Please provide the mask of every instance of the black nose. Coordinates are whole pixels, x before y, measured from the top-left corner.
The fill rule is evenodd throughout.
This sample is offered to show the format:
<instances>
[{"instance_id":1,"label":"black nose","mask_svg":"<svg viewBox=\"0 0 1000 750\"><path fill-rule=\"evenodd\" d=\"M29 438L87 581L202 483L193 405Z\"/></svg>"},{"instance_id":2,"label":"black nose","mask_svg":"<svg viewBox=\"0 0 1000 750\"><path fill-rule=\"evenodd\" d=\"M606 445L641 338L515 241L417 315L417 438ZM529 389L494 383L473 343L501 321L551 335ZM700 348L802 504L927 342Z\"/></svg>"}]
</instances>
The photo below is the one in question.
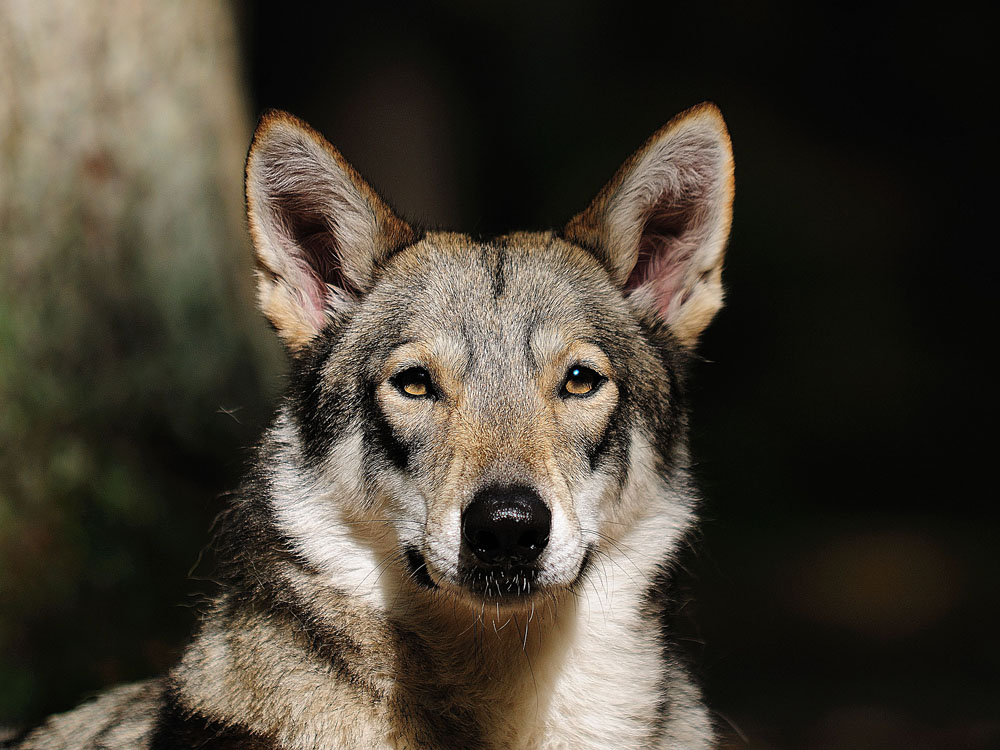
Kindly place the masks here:
<instances>
[{"instance_id":1,"label":"black nose","mask_svg":"<svg viewBox=\"0 0 1000 750\"><path fill-rule=\"evenodd\" d=\"M479 491L464 511L462 517L463 537L466 545L482 563L492 565L523 564L533 562L541 553L547 544L550 530L551 513L536 492L530 488L518 486L491 486Z\"/></svg>"}]
</instances>

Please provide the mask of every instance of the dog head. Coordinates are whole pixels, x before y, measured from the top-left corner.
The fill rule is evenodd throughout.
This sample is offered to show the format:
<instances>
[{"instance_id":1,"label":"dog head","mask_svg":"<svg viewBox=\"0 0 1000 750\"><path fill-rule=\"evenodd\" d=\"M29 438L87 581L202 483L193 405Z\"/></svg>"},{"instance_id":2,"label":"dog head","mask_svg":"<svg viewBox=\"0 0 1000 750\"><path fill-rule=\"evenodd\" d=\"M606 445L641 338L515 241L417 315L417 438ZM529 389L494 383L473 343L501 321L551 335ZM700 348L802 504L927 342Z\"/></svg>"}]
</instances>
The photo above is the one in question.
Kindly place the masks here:
<instances>
[{"instance_id":1,"label":"dog head","mask_svg":"<svg viewBox=\"0 0 1000 750\"><path fill-rule=\"evenodd\" d=\"M724 123L715 107L704 104L672 120L627 161L594 201L560 232L513 234L482 242L460 234L418 231L402 221L323 137L293 116L275 111L261 118L247 161L246 185L249 225L257 254L259 303L293 357L290 391L279 423L286 457L308 481L288 480L274 502L279 524L299 553L330 574L344 575L351 553L392 568L405 585L451 594L461 601L518 607L540 594L567 590L582 578L594 553L622 538L646 517L667 517L660 548L674 544L689 520L689 505L675 477L684 462L683 368L685 359L722 303L721 265L731 217L732 155Z\"/></svg>"}]
</instances>

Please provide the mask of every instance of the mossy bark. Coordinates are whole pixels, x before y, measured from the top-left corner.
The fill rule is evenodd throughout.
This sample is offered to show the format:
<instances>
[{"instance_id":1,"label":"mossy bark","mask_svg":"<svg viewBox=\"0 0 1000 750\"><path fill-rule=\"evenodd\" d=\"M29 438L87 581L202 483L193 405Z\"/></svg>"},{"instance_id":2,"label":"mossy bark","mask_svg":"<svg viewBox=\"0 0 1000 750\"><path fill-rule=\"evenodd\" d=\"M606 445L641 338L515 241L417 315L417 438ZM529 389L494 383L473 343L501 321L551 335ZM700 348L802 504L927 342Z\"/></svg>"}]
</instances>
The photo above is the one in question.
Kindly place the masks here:
<instances>
[{"instance_id":1,"label":"mossy bark","mask_svg":"<svg viewBox=\"0 0 1000 750\"><path fill-rule=\"evenodd\" d=\"M0 722L28 719L76 700L79 692L161 667L192 618L179 604L218 492L239 473L239 447L250 443L266 414L269 388L277 368L277 350L252 304L250 253L243 220L242 165L250 130L232 10L224 0L138 1L6 0L0 4L0 602Z\"/></svg>"}]
</instances>

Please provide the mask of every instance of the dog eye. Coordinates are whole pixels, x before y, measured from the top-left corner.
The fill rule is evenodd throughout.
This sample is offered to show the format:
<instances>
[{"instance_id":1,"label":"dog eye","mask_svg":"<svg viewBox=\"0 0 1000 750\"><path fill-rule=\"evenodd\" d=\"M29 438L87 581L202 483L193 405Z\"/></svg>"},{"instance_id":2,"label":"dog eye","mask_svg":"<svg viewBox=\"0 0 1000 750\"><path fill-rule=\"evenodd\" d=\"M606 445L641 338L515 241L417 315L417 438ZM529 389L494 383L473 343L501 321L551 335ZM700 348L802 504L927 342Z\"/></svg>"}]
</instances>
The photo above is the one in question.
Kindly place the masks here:
<instances>
[{"instance_id":1,"label":"dog eye","mask_svg":"<svg viewBox=\"0 0 1000 750\"><path fill-rule=\"evenodd\" d=\"M418 367L412 367L392 377L390 381L401 394L413 398L422 398L433 397L434 393L431 379L429 374L425 369Z\"/></svg>"},{"instance_id":2,"label":"dog eye","mask_svg":"<svg viewBox=\"0 0 1000 750\"><path fill-rule=\"evenodd\" d=\"M577 364L570 367L561 390L563 396L588 396L597 391L606 379L590 368Z\"/></svg>"}]
</instances>

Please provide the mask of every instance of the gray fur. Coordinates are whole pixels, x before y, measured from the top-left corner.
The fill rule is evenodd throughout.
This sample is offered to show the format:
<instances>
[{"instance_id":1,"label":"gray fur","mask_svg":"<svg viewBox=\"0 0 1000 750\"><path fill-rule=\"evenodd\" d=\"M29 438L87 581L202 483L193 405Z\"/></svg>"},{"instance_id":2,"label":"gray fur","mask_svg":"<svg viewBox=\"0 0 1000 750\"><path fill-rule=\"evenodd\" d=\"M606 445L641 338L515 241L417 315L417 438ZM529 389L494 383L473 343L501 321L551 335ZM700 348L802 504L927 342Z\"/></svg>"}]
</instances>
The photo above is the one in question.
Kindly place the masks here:
<instances>
[{"instance_id":1,"label":"gray fur","mask_svg":"<svg viewBox=\"0 0 1000 750\"><path fill-rule=\"evenodd\" d=\"M318 748L399 749L709 748L714 734L698 690L663 638L659 585L693 523L696 501L688 471L684 379L692 345L720 303L721 236L728 230L731 169L728 140L716 110L702 106L658 132L565 233L520 233L481 242L460 234L419 232L404 225L319 135L287 114L269 113L258 130L248 164L248 201L259 262L260 301L294 360L290 387L249 476L218 527L221 588L177 666L162 680L121 687L50 721L23 739L18 748ZM497 483L531 486L553 516L550 541L515 593L475 576L460 530L460 515L478 489ZM395 376L415 366L427 370L434 392L411 398L396 385ZM603 378L585 397L566 393L568 367L588 366ZM646 252L658 253L637 285L627 286L631 265ZM282 180L287 143L296 180ZM679 152L702 172L671 162Z\"/></svg>"}]
</instances>

